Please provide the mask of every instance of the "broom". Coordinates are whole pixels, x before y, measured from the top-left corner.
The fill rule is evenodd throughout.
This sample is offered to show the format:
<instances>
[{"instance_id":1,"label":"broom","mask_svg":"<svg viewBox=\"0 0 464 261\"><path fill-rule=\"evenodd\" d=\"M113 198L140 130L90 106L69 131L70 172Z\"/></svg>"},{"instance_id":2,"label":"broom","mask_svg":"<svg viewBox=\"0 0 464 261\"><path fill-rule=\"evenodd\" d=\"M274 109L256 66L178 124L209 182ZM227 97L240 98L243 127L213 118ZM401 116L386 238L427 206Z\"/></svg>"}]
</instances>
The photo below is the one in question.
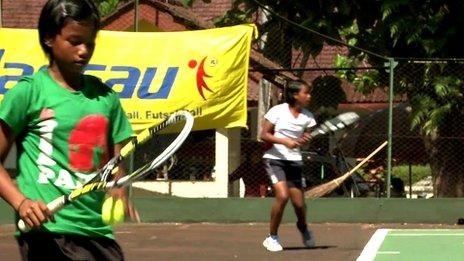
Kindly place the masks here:
<instances>
[{"instance_id":1,"label":"broom","mask_svg":"<svg viewBox=\"0 0 464 261\"><path fill-rule=\"evenodd\" d=\"M369 155L365 158L352 169L341 176L329 182L322 184L311 189L306 192L305 191L305 196L309 198L316 198L321 197L334 190L357 170L387 145L388 141L386 141L383 143L375 150Z\"/></svg>"}]
</instances>

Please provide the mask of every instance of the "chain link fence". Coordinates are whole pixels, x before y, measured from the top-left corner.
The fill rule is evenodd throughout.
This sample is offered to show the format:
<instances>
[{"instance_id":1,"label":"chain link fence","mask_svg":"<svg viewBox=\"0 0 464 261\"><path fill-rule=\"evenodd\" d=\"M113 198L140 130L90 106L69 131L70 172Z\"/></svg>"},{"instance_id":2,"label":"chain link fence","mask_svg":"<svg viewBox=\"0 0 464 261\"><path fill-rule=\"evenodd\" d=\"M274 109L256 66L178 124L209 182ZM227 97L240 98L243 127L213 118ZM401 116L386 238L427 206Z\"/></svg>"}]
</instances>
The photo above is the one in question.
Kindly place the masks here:
<instances>
[{"instance_id":1,"label":"chain link fence","mask_svg":"<svg viewBox=\"0 0 464 261\"><path fill-rule=\"evenodd\" d=\"M337 189L327 194L326 197L397 197L410 198L455 197L464 195L463 163L459 160L462 148L462 79L464 75L464 62L456 59L440 60L394 59L395 69L390 73L387 57L372 55L354 65L344 60L349 53L359 51L350 47L338 44L281 20L253 43L253 49L275 64L275 68L261 67L258 62L253 64L250 69L254 79L261 77L259 82L250 81L250 88L262 88L267 79L290 74L312 85L312 100L309 108L316 116L319 123L347 111L354 111L362 117L358 123L334 133L314 139L304 151L304 174L307 190L330 181L350 170L385 141L389 139L388 129L391 122L391 159L389 163L388 149L384 149L356 171ZM250 121L248 130L242 130L240 165L229 174L229 182L241 182L241 197L264 197L273 196L272 187L265 172L262 161L262 144L255 138L260 126ZM158 174L154 179L214 181L214 135L199 134L196 141L188 141L178 154L177 159L166 175ZM259 113L248 118L258 118L258 122L262 120L262 113L257 107L265 100L269 100L266 109L280 102L285 84L279 85L272 81L273 97L260 96L258 101L249 101L251 113ZM259 25L269 19L279 19L268 14L263 20L258 13L254 22ZM389 93L392 82L395 94L390 101Z\"/></svg>"},{"instance_id":2,"label":"chain link fence","mask_svg":"<svg viewBox=\"0 0 464 261\"><path fill-rule=\"evenodd\" d=\"M333 180L351 169L384 141L388 140L388 130L389 114L387 86L376 89L377 94L363 95L356 92L354 84L337 76L337 72L347 69L325 68L324 69L305 71L301 74L301 78L312 84L313 88L310 110L314 112L319 123L345 111L354 111L362 117L358 123L334 133L314 139L308 147L304 149L304 175L308 189ZM414 113L418 110L416 102L404 95L395 97L392 110L392 169L390 181L390 196L408 198L452 197L460 195L463 171L460 157L463 153L462 112L458 108L444 119L433 133L427 134L424 129L425 123L413 127ZM170 167L148 178L158 180L168 180L209 181L214 180L215 150L214 131L194 133L192 138L181 148ZM240 181L242 188L242 197L264 197L273 196L273 192L262 163L263 150L260 142L251 133L251 128L242 131L240 164L229 176L229 182ZM387 169L388 163L387 150L384 149L359 169L337 189L325 196L330 197L386 197L388 180ZM405 60L399 62L395 70L394 86L411 88L424 89L424 95L434 96L437 88L435 80L427 83L420 79L428 69L439 67L441 71L448 71L448 76L442 72L441 76L461 79L464 74L464 66L461 62L449 61L423 61ZM379 82L387 83L388 71L384 67L365 69L349 68L355 75L362 75L368 70L379 72ZM437 99L427 101L434 107L446 106ZM458 85L460 93L463 85Z\"/></svg>"},{"instance_id":3,"label":"chain link fence","mask_svg":"<svg viewBox=\"0 0 464 261\"><path fill-rule=\"evenodd\" d=\"M242 131L240 161L236 169L231 171L229 178L230 183L240 181L242 197L264 197L273 196L272 188L263 167L262 159L263 149L256 137L263 112L281 101L282 93L289 75L296 79L301 79L312 86L312 100L308 109L316 114L318 124L345 111L354 111L362 117L357 124L333 133L314 139L304 151L304 176L306 180L307 190L330 181L350 170L389 137L388 133L390 121L392 125L391 162L388 156L388 150L384 149L359 169L337 189L325 196L330 197L399 197L410 198L455 197L464 196L464 166L460 158L463 153L463 94L464 61L457 59L395 59L396 65L394 72L390 72L387 58L380 55L371 55L355 64L346 59L347 55L361 50L338 43L261 10L252 20L264 33L252 45L252 50L274 65L271 69L268 62L265 67L259 59L250 64L249 90L261 90L258 100L249 100L249 129ZM207 182L215 180L215 139L214 130L194 132L171 160L162 168L146 177L145 181L184 181ZM395 93L390 107L389 93L391 76ZM270 19L276 20L270 27L262 28ZM262 86L270 86L271 91L263 93ZM263 110L259 108L264 100L268 101ZM276 75L284 80L280 82L273 81ZM392 167L389 179L388 166Z\"/></svg>"}]
</instances>

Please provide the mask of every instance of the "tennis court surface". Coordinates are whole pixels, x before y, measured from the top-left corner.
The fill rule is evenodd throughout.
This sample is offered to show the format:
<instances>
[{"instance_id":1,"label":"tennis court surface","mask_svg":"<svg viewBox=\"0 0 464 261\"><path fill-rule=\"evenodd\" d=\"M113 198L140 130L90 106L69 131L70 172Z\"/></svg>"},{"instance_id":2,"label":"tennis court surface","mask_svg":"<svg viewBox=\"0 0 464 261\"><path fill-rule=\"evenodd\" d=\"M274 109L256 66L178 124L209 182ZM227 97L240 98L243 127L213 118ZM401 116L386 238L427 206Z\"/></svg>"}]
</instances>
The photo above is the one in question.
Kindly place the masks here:
<instances>
[{"instance_id":1,"label":"tennis court surface","mask_svg":"<svg viewBox=\"0 0 464 261\"><path fill-rule=\"evenodd\" d=\"M391 260L453 260L464 260L464 229L378 229L375 233L364 249L361 255L358 259L359 261L368 260L382 261Z\"/></svg>"},{"instance_id":2,"label":"tennis court surface","mask_svg":"<svg viewBox=\"0 0 464 261\"><path fill-rule=\"evenodd\" d=\"M293 224L283 224L280 231L281 240L285 251L274 253L269 252L263 248L261 244L268 231L268 225L263 223L235 224L193 223L172 224L152 223L141 224L126 224L115 227L116 236L124 251L126 260L274 260L326 260L330 261L365 260L463 260L464 256L463 244L464 240L464 231L460 226L450 225L414 224L328 224L319 223L311 225L316 237L316 247L311 249L302 247L300 236ZM13 225L0 225L0 260L19 260L16 243L13 237L14 229ZM364 253L370 245L370 256Z\"/></svg>"}]
</instances>

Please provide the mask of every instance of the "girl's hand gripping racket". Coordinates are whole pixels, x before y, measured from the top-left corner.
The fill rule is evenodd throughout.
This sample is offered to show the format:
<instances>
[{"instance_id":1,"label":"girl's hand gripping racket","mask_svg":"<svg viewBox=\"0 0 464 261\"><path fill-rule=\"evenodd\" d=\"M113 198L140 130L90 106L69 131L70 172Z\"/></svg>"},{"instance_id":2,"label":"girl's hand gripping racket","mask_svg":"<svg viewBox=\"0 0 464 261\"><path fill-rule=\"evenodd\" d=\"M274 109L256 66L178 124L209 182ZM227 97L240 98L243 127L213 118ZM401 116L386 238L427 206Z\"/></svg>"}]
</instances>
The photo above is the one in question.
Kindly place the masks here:
<instances>
[{"instance_id":1,"label":"girl's hand gripping racket","mask_svg":"<svg viewBox=\"0 0 464 261\"><path fill-rule=\"evenodd\" d=\"M162 122L149 128L144 130L126 145L121 150L120 154L110 159L106 165L89 181L84 185L71 191L67 194L59 197L48 203L47 206L51 213L55 213L67 205L75 201L80 197L98 190L102 191L106 191L110 189L126 186L137 180L139 180L152 171L159 167L175 153L187 138L193 126L194 120L192 115L186 111L178 111ZM118 179L116 174L120 165L131 166L135 171ZM23 232L29 232L30 228L22 219L18 221L18 228Z\"/></svg>"}]
</instances>

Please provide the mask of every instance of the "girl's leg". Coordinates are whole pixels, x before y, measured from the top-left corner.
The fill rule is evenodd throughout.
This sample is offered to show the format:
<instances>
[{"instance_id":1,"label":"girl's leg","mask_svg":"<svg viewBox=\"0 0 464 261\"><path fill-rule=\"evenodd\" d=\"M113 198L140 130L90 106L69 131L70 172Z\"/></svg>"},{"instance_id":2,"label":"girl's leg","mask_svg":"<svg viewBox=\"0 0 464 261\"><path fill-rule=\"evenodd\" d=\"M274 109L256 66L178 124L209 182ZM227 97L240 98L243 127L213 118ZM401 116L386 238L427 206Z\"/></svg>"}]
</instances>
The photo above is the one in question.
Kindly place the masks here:
<instances>
[{"instance_id":1,"label":"girl's leg","mask_svg":"<svg viewBox=\"0 0 464 261\"><path fill-rule=\"evenodd\" d=\"M304 194L302 188L292 187L290 188L289 189L290 197L297 219L297 225L300 227L306 226L306 205L304 199Z\"/></svg>"},{"instance_id":2,"label":"girl's leg","mask_svg":"<svg viewBox=\"0 0 464 261\"><path fill-rule=\"evenodd\" d=\"M295 213L297 217L297 227L300 232L302 237L303 243L306 247L315 247L315 240L312 232L308 229L307 225L306 216L306 205L304 199L304 194L302 188L294 187L289 188L290 196L294 209Z\"/></svg>"},{"instance_id":3,"label":"girl's leg","mask_svg":"<svg viewBox=\"0 0 464 261\"><path fill-rule=\"evenodd\" d=\"M270 235L277 235L278 233L278 229L280 225L285 207L287 202L288 202L289 196L289 190L286 181L280 181L273 185L275 192L275 200L272 207L271 212L270 231Z\"/></svg>"}]
</instances>

